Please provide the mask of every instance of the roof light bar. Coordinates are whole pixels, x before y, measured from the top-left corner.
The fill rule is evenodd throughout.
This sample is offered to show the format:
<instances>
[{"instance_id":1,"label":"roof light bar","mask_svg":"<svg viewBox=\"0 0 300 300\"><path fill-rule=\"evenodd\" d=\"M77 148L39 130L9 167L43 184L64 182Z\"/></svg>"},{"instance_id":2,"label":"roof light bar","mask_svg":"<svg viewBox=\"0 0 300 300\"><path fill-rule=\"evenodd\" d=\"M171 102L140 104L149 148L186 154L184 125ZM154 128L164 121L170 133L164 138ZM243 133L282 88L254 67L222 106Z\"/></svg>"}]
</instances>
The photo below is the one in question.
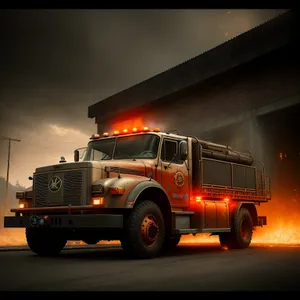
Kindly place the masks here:
<instances>
[{"instance_id":1,"label":"roof light bar","mask_svg":"<svg viewBox=\"0 0 300 300\"><path fill-rule=\"evenodd\" d=\"M150 131L149 127L145 127L147 126L140 128L135 127L130 130L129 130L126 128L120 131L118 130L113 131L113 134L111 135L115 136L129 134L143 132L148 132ZM98 134L96 134L91 137L91 138L95 139L96 138L100 138L100 135ZM155 128L151 131L156 132L160 132L160 128ZM108 137L110 133L106 132L104 134L103 132L103 137Z\"/></svg>"}]
</instances>

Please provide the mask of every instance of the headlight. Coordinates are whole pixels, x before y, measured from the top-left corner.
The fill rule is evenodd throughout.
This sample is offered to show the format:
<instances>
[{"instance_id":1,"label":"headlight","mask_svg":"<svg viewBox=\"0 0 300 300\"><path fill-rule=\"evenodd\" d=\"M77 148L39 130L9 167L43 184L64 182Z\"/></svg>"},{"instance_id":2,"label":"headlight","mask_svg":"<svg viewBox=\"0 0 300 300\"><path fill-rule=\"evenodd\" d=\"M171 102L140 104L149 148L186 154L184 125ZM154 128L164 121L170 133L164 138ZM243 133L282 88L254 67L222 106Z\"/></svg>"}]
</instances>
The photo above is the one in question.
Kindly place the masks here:
<instances>
[{"instance_id":1,"label":"headlight","mask_svg":"<svg viewBox=\"0 0 300 300\"><path fill-rule=\"evenodd\" d=\"M104 186L100 184L95 184L97 185L93 185L92 188L92 193L96 193L103 194L104 192Z\"/></svg>"},{"instance_id":2,"label":"headlight","mask_svg":"<svg viewBox=\"0 0 300 300\"><path fill-rule=\"evenodd\" d=\"M32 199L33 197L33 191L26 191L25 194L25 199Z\"/></svg>"},{"instance_id":3,"label":"headlight","mask_svg":"<svg viewBox=\"0 0 300 300\"><path fill-rule=\"evenodd\" d=\"M25 193L23 192L16 192L16 198L19 199L24 199L25 197Z\"/></svg>"}]
</instances>

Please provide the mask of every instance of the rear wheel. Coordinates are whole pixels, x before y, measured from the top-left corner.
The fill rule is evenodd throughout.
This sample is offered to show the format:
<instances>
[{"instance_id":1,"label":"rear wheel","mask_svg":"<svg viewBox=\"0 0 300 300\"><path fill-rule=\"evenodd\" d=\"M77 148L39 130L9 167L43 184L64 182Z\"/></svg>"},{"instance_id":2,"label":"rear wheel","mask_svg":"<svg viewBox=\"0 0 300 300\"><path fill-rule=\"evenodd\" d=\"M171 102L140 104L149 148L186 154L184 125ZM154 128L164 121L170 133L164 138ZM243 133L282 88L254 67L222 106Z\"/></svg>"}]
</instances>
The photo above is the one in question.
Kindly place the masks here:
<instances>
[{"instance_id":1,"label":"rear wheel","mask_svg":"<svg viewBox=\"0 0 300 300\"><path fill-rule=\"evenodd\" d=\"M40 256L53 256L58 254L66 245L67 241L62 233L58 231L54 230L49 230L37 228L26 228L26 235L27 243L30 249L35 253Z\"/></svg>"},{"instance_id":2,"label":"rear wheel","mask_svg":"<svg viewBox=\"0 0 300 300\"><path fill-rule=\"evenodd\" d=\"M165 229L163 217L162 213L158 206L153 202L148 200L144 200L135 207L127 218L125 222L125 226L121 242L123 249L130 255L137 258L150 258L154 257L158 255L162 249L165 237Z\"/></svg>"},{"instance_id":3,"label":"rear wheel","mask_svg":"<svg viewBox=\"0 0 300 300\"><path fill-rule=\"evenodd\" d=\"M228 233L220 233L219 238L221 245L229 248L236 249L241 249L248 248L250 244L252 239L253 229L253 221L250 213L248 209L242 208L238 213L233 225L232 232Z\"/></svg>"}]
</instances>

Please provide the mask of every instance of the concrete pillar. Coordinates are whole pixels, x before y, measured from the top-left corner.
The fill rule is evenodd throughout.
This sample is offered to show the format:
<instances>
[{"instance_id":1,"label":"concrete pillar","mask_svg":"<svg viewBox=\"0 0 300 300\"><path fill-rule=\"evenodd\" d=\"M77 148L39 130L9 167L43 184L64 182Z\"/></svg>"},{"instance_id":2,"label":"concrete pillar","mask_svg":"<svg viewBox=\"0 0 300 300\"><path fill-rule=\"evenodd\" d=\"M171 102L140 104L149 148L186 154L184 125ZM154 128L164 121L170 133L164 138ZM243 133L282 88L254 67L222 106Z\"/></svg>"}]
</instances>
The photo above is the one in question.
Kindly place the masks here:
<instances>
[{"instance_id":1,"label":"concrete pillar","mask_svg":"<svg viewBox=\"0 0 300 300\"><path fill-rule=\"evenodd\" d=\"M264 134L263 130L260 125L257 121L256 117L253 116L251 119L247 120L244 124L247 133L245 137L245 146L253 155L255 159L260 161L264 161L265 156L264 149L264 141L263 134Z\"/></svg>"}]
</instances>

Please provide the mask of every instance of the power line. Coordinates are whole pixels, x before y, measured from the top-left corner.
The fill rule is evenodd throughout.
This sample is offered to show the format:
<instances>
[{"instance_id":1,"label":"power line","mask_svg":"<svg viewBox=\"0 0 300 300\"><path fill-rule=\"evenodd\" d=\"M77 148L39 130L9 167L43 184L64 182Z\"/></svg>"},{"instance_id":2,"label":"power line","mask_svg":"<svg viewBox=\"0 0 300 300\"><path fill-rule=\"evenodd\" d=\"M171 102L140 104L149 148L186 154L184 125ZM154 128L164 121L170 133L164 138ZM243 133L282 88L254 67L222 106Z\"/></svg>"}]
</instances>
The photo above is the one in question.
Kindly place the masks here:
<instances>
[{"instance_id":1,"label":"power line","mask_svg":"<svg viewBox=\"0 0 300 300\"><path fill-rule=\"evenodd\" d=\"M22 175L26 176L26 172L20 167L21 166L17 164L14 159L14 157L11 153L11 163L15 166L21 171Z\"/></svg>"}]
</instances>

